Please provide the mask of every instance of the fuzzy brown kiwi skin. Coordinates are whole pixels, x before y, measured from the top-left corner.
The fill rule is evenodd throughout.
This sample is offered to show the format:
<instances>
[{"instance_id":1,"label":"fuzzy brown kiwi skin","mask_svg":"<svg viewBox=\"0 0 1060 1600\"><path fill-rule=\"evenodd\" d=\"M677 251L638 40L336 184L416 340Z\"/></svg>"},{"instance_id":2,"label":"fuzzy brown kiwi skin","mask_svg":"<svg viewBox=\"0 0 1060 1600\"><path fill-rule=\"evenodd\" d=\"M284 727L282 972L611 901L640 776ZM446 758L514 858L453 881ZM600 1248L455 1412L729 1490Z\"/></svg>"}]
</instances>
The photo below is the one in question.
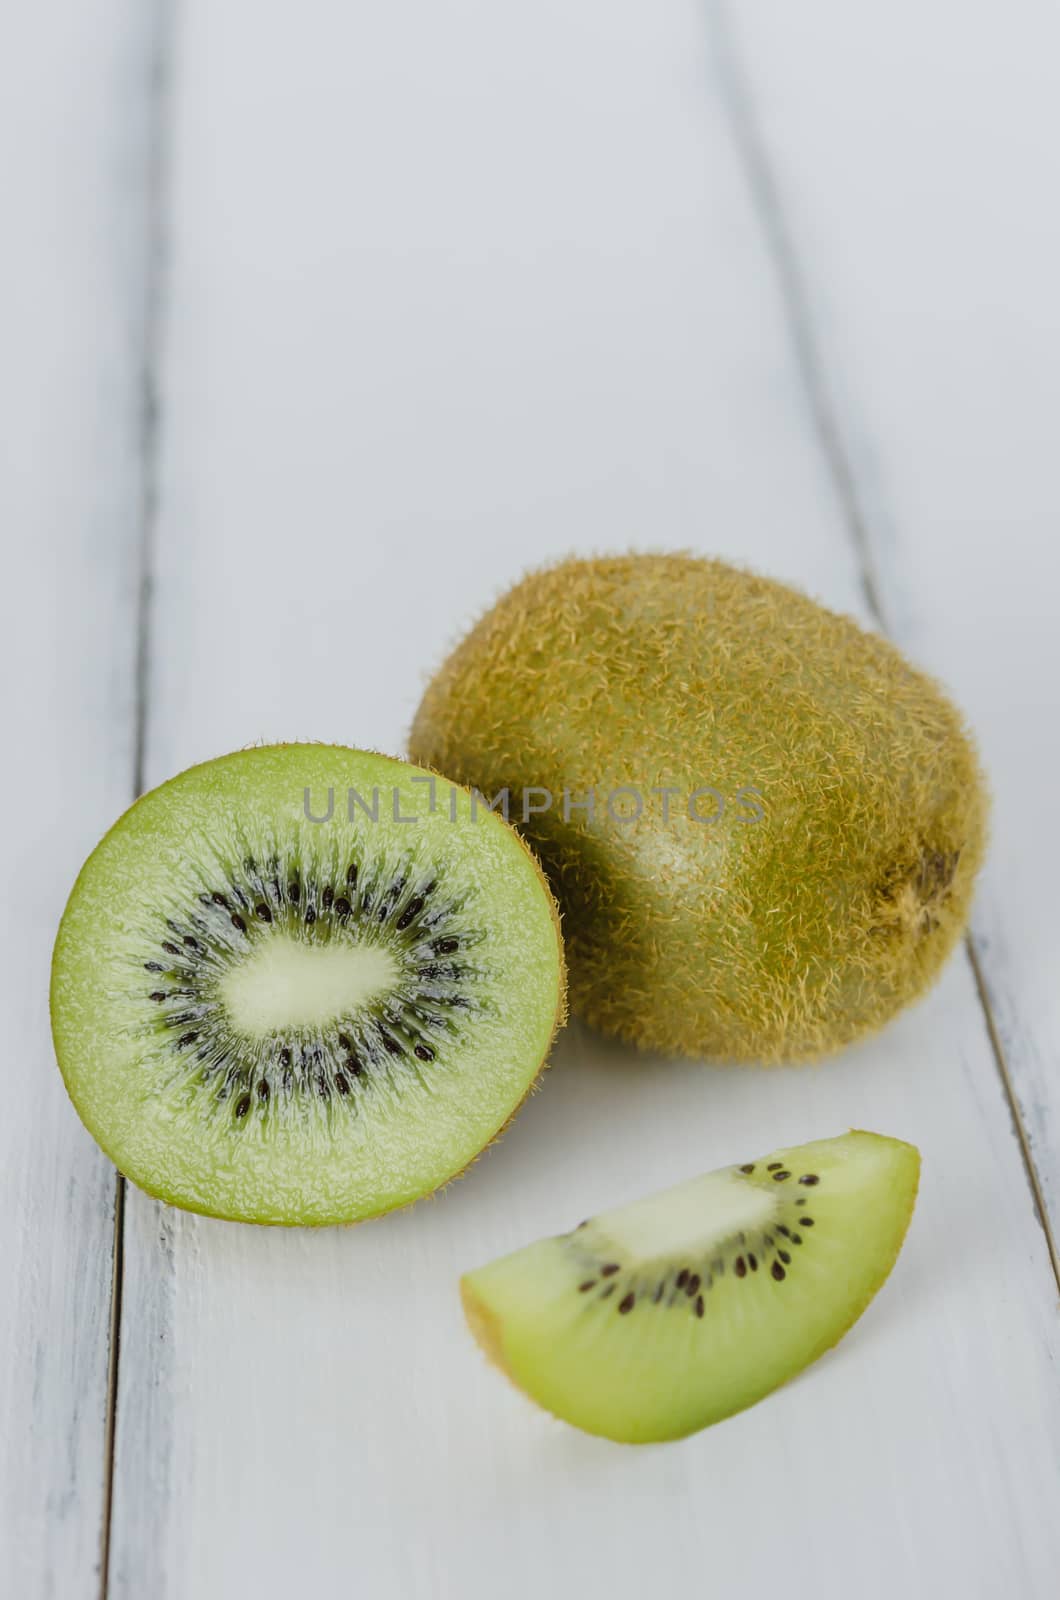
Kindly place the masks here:
<instances>
[{"instance_id":1,"label":"fuzzy brown kiwi skin","mask_svg":"<svg viewBox=\"0 0 1060 1600\"><path fill-rule=\"evenodd\" d=\"M505 1132L537 1087L550 1062L555 1039L567 1021L568 978L560 912L548 880L527 841L513 828L512 833L533 865L544 892L556 936L558 965L558 990L556 1010L547 1046L522 1098L471 1160L444 1178L427 1194L342 1222L285 1219L262 1221L240 1220L240 1226L294 1228L350 1227L410 1208L438 1196L454 1182L461 1178ZM153 1199L172 1205L168 1195L123 1173L100 1130L90 1126L89 1131L125 1181ZM274 741L258 740L242 749L301 747L348 751L351 747L327 741ZM180 1210L222 1221L232 1221L229 1216L200 1204L181 1202ZM57 972L58 940L53 948L49 992L49 1014L54 1013ZM147 796L149 790L137 798L100 837L101 844ZM358 752L400 762L405 759L359 745ZM72 1094L60 1060L59 1066L68 1095L80 1119L84 1117ZM72 898L95 850L88 853L68 898ZM470 797L470 790L434 771L434 775ZM199 766L211 763L197 762L165 781L172 781ZM212 760L223 760L228 751Z\"/></svg>"},{"instance_id":2,"label":"fuzzy brown kiwi skin","mask_svg":"<svg viewBox=\"0 0 1060 1600\"><path fill-rule=\"evenodd\" d=\"M703 557L638 555L569 561L531 573L498 601L450 655L426 690L408 741L412 759L486 792L540 785L557 793L668 783L760 788L767 809L764 826L677 827L670 838L558 820L554 811L523 826L563 906L573 1012L601 1031L653 1052L757 1063L817 1059L877 1030L931 985L967 924L975 878L986 849L988 797L974 743L960 715L934 681L909 665L891 644L785 585ZM755 916L755 904L781 908L772 921ZM693 723L681 717L679 701L694 708Z\"/></svg>"},{"instance_id":3,"label":"fuzzy brown kiwi skin","mask_svg":"<svg viewBox=\"0 0 1060 1600\"><path fill-rule=\"evenodd\" d=\"M905 1242L918 1198L922 1164L917 1150L916 1179L904 1208L904 1217L892 1259L879 1280L854 1302L848 1319L834 1335L823 1339L803 1363L775 1388L737 1408L709 1426L714 1426L753 1407L797 1378L846 1336L890 1278ZM502 1318L482 1302L464 1277L459 1284L462 1305L470 1331L486 1358L523 1396L555 1419L571 1426L569 1419L561 1417L524 1388L505 1360ZM694 1424L684 1432L653 1441L618 1439L606 1434L596 1434L612 1443L639 1448L646 1442L659 1444L691 1436L703 1428ZM851 1129L850 1133L863 1133L867 1130Z\"/></svg>"}]
</instances>

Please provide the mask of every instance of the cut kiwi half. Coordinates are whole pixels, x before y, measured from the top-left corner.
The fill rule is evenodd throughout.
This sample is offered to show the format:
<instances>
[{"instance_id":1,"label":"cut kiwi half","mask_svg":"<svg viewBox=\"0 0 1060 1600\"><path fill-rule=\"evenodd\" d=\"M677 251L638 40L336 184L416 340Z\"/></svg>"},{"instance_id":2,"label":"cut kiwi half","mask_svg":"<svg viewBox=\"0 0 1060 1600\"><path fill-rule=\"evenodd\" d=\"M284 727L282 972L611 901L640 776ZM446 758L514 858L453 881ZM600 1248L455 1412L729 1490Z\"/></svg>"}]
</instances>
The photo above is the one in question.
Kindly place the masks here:
<instances>
[{"instance_id":1,"label":"cut kiwi half","mask_svg":"<svg viewBox=\"0 0 1060 1600\"><path fill-rule=\"evenodd\" d=\"M564 1010L564 961L553 901L535 860L512 828L464 792L407 763L322 744L253 748L192 768L143 797L115 825L85 863L65 909L53 956L51 1007L56 1054L71 1097L86 1126L123 1173L148 1192L187 1209L258 1223L313 1224L358 1220L412 1201L461 1172L508 1121L537 1078Z\"/></svg>"},{"instance_id":2,"label":"cut kiwi half","mask_svg":"<svg viewBox=\"0 0 1060 1600\"><path fill-rule=\"evenodd\" d=\"M908 1143L857 1130L706 1174L663 1192L584 1222L570 1234L540 1240L463 1277L461 1287L468 1324L488 1355L522 1390L548 1411L583 1430L624 1443L680 1438L749 1406L794 1376L839 1340L865 1309L894 1266L911 1217L919 1179L920 1153Z\"/></svg>"}]
</instances>

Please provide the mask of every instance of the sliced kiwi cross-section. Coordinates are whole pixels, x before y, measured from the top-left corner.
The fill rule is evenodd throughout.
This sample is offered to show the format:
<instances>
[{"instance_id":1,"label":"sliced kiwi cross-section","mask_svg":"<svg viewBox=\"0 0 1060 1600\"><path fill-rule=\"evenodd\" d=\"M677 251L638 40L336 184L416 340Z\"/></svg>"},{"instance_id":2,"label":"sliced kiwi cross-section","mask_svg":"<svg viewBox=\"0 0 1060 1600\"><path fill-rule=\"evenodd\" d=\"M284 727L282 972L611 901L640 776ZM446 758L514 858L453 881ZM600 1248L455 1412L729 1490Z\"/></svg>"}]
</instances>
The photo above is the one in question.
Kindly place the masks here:
<instances>
[{"instance_id":1,"label":"sliced kiwi cross-section","mask_svg":"<svg viewBox=\"0 0 1060 1600\"><path fill-rule=\"evenodd\" d=\"M193 768L138 800L91 854L74 887L55 943L51 1014L58 1060L73 1102L92 1133L122 1171L143 1189L186 1208L242 1220L296 1224L356 1220L416 1199L460 1172L512 1116L543 1065L564 1005L564 957L552 900L535 861L513 830L463 792L402 761L330 746L292 745L251 749Z\"/></svg>"},{"instance_id":2,"label":"sliced kiwi cross-section","mask_svg":"<svg viewBox=\"0 0 1060 1600\"><path fill-rule=\"evenodd\" d=\"M525 1392L551 1413L589 1432L626 1443L678 1438L744 1409L784 1383L837 1342L870 1302L894 1266L912 1214L919 1178L919 1154L912 1145L867 1132L853 1132L699 1176L672 1189L584 1222L570 1234L544 1239L465 1276L461 1285L468 1323L491 1359Z\"/></svg>"}]
</instances>

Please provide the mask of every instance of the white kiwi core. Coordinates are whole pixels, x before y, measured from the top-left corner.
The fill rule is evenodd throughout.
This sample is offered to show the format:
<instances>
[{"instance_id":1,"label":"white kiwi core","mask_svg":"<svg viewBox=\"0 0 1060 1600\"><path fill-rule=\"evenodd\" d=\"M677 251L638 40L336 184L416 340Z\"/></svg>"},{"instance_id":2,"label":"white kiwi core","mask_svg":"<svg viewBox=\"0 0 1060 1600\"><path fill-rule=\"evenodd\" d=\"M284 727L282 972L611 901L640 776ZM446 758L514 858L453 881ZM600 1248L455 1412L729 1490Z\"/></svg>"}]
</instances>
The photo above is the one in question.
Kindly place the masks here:
<instances>
[{"instance_id":1,"label":"white kiwi core","mask_svg":"<svg viewBox=\"0 0 1060 1600\"><path fill-rule=\"evenodd\" d=\"M398 976L398 964L388 948L373 943L315 945L295 939L275 937L261 943L245 960L229 969L220 983L220 998L235 1029L248 1038L263 1037L285 1027L321 1027L366 1005L393 986Z\"/></svg>"},{"instance_id":2,"label":"white kiwi core","mask_svg":"<svg viewBox=\"0 0 1060 1600\"><path fill-rule=\"evenodd\" d=\"M738 1173L725 1169L700 1176L666 1191L597 1217L595 1226L608 1237L625 1258L644 1263L667 1257L675 1259L704 1253L741 1232L764 1228L777 1215L778 1199L772 1193L744 1180Z\"/></svg>"}]
</instances>

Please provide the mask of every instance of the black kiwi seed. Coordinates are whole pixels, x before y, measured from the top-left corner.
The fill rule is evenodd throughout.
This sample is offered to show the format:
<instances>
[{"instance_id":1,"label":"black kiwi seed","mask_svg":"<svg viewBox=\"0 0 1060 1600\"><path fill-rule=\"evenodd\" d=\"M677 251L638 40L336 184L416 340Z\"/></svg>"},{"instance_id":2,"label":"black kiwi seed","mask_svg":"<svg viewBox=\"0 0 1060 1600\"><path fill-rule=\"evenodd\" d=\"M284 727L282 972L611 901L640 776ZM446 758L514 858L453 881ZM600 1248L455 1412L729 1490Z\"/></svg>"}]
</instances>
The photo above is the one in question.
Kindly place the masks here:
<instances>
[{"instance_id":1,"label":"black kiwi seed","mask_svg":"<svg viewBox=\"0 0 1060 1600\"><path fill-rule=\"evenodd\" d=\"M791 1238L790 1231L785 1224L777 1224L776 1227L778 1233L785 1237Z\"/></svg>"},{"instance_id":2,"label":"black kiwi seed","mask_svg":"<svg viewBox=\"0 0 1060 1600\"><path fill-rule=\"evenodd\" d=\"M696 1295L700 1289L701 1280L698 1274L693 1273L689 1278L686 1285L686 1293L690 1298Z\"/></svg>"},{"instance_id":3,"label":"black kiwi seed","mask_svg":"<svg viewBox=\"0 0 1060 1600\"><path fill-rule=\"evenodd\" d=\"M151 993L149 997L153 1002L163 1002L167 997L165 991L156 990Z\"/></svg>"},{"instance_id":4,"label":"black kiwi seed","mask_svg":"<svg viewBox=\"0 0 1060 1600\"><path fill-rule=\"evenodd\" d=\"M334 910L336 914L340 919L344 919L350 915L352 908L349 900L345 896L341 896L334 901Z\"/></svg>"},{"instance_id":5,"label":"black kiwi seed","mask_svg":"<svg viewBox=\"0 0 1060 1600\"><path fill-rule=\"evenodd\" d=\"M676 1285L678 1289L684 1289L689 1281L690 1274L688 1268L682 1268L677 1276Z\"/></svg>"},{"instance_id":6,"label":"black kiwi seed","mask_svg":"<svg viewBox=\"0 0 1060 1600\"><path fill-rule=\"evenodd\" d=\"M782 1249L777 1252L780 1260L780 1261L786 1265L790 1264L791 1258L790 1253Z\"/></svg>"},{"instance_id":7,"label":"black kiwi seed","mask_svg":"<svg viewBox=\"0 0 1060 1600\"><path fill-rule=\"evenodd\" d=\"M746 1274L747 1269L745 1261L742 1256L738 1256L735 1261L734 1265L734 1269L738 1278L743 1278Z\"/></svg>"},{"instance_id":8,"label":"black kiwi seed","mask_svg":"<svg viewBox=\"0 0 1060 1600\"><path fill-rule=\"evenodd\" d=\"M270 1095L268 1080L260 1079L257 1085L257 1094L260 1101L267 1102Z\"/></svg>"},{"instance_id":9,"label":"black kiwi seed","mask_svg":"<svg viewBox=\"0 0 1060 1600\"><path fill-rule=\"evenodd\" d=\"M239 913L233 913L230 920L233 926L240 932L245 934L247 930L245 921Z\"/></svg>"},{"instance_id":10,"label":"black kiwi seed","mask_svg":"<svg viewBox=\"0 0 1060 1600\"><path fill-rule=\"evenodd\" d=\"M197 1032L190 1032L183 1035L178 1042L178 1048L182 1049L186 1048L196 1041L199 1036Z\"/></svg>"},{"instance_id":11,"label":"black kiwi seed","mask_svg":"<svg viewBox=\"0 0 1060 1600\"><path fill-rule=\"evenodd\" d=\"M280 1052L279 1058L281 1066L288 1067L292 1060L290 1048L283 1047Z\"/></svg>"},{"instance_id":12,"label":"black kiwi seed","mask_svg":"<svg viewBox=\"0 0 1060 1600\"><path fill-rule=\"evenodd\" d=\"M255 906L255 913L260 920L267 923L272 923L272 913L268 905L263 902Z\"/></svg>"},{"instance_id":13,"label":"black kiwi seed","mask_svg":"<svg viewBox=\"0 0 1060 1600\"><path fill-rule=\"evenodd\" d=\"M791 1177L790 1171L785 1170L773 1171L773 1179L778 1182L783 1181Z\"/></svg>"},{"instance_id":14,"label":"black kiwi seed","mask_svg":"<svg viewBox=\"0 0 1060 1600\"><path fill-rule=\"evenodd\" d=\"M333 889L329 886L324 888L322 895L322 905L324 910L330 910L332 906L334 898Z\"/></svg>"},{"instance_id":15,"label":"black kiwi seed","mask_svg":"<svg viewBox=\"0 0 1060 1600\"><path fill-rule=\"evenodd\" d=\"M164 971L163 964L153 961L143 963L145 970L152 972L160 972Z\"/></svg>"},{"instance_id":16,"label":"black kiwi seed","mask_svg":"<svg viewBox=\"0 0 1060 1600\"><path fill-rule=\"evenodd\" d=\"M758 1260L754 1253L748 1253L747 1260L749 1266L752 1271L757 1271L758 1267Z\"/></svg>"},{"instance_id":17,"label":"black kiwi seed","mask_svg":"<svg viewBox=\"0 0 1060 1600\"><path fill-rule=\"evenodd\" d=\"M601 1276L606 1278L617 1274L620 1270L620 1264L611 1262L602 1266L601 1271Z\"/></svg>"},{"instance_id":18,"label":"black kiwi seed","mask_svg":"<svg viewBox=\"0 0 1060 1600\"><path fill-rule=\"evenodd\" d=\"M401 1056L403 1053L402 1045L386 1031L381 1029L380 1036L385 1049L390 1054L394 1056Z\"/></svg>"},{"instance_id":19,"label":"black kiwi seed","mask_svg":"<svg viewBox=\"0 0 1060 1600\"><path fill-rule=\"evenodd\" d=\"M305 924L308 926L312 926L316 920L316 911L310 906L305 913Z\"/></svg>"},{"instance_id":20,"label":"black kiwi seed","mask_svg":"<svg viewBox=\"0 0 1060 1600\"><path fill-rule=\"evenodd\" d=\"M219 892L215 891L210 897L212 903L227 910L228 908L228 902L225 896Z\"/></svg>"},{"instance_id":21,"label":"black kiwi seed","mask_svg":"<svg viewBox=\"0 0 1060 1600\"><path fill-rule=\"evenodd\" d=\"M342 1096L347 1096L350 1091L350 1083L341 1070L336 1074L335 1083L337 1089Z\"/></svg>"},{"instance_id":22,"label":"black kiwi seed","mask_svg":"<svg viewBox=\"0 0 1060 1600\"><path fill-rule=\"evenodd\" d=\"M801 1227L812 1227L814 1224L814 1219L808 1216L804 1216L799 1219Z\"/></svg>"},{"instance_id":23,"label":"black kiwi seed","mask_svg":"<svg viewBox=\"0 0 1060 1600\"><path fill-rule=\"evenodd\" d=\"M592 1279L582 1282L579 1286L579 1292L584 1293L589 1291L596 1287L596 1279Z\"/></svg>"},{"instance_id":24,"label":"black kiwi seed","mask_svg":"<svg viewBox=\"0 0 1060 1600\"><path fill-rule=\"evenodd\" d=\"M356 863L350 863L347 869L346 878L347 884L351 887L356 886L358 876Z\"/></svg>"},{"instance_id":25,"label":"black kiwi seed","mask_svg":"<svg viewBox=\"0 0 1060 1600\"><path fill-rule=\"evenodd\" d=\"M705 1310L703 1295L699 1295L696 1299L695 1304L695 1313L697 1317L702 1318Z\"/></svg>"},{"instance_id":26,"label":"black kiwi seed","mask_svg":"<svg viewBox=\"0 0 1060 1600\"><path fill-rule=\"evenodd\" d=\"M298 904L301 891L299 880L293 877L288 884L288 896L292 903Z\"/></svg>"},{"instance_id":27,"label":"black kiwi seed","mask_svg":"<svg viewBox=\"0 0 1060 1600\"><path fill-rule=\"evenodd\" d=\"M162 943L161 948L168 954L179 956L181 953L180 948L168 941Z\"/></svg>"},{"instance_id":28,"label":"black kiwi seed","mask_svg":"<svg viewBox=\"0 0 1060 1600\"><path fill-rule=\"evenodd\" d=\"M396 923L398 929L403 930L409 926L415 919L423 908L424 902L421 897L414 897L408 904Z\"/></svg>"},{"instance_id":29,"label":"black kiwi seed","mask_svg":"<svg viewBox=\"0 0 1060 1600\"><path fill-rule=\"evenodd\" d=\"M618 1308L619 1314L627 1314L633 1309L635 1302L635 1296L633 1292L629 1292L619 1304Z\"/></svg>"},{"instance_id":30,"label":"black kiwi seed","mask_svg":"<svg viewBox=\"0 0 1060 1600\"><path fill-rule=\"evenodd\" d=\"M235 1116L239 1119L245 1118L250 1108L251 1100L249 1094L243 1094L235 1106Z\"/></svg>"},{"instance_id":31,"label":"black kiwi seed","mask_svg":"<svg viewBox=\"0 0 1060 1600\"><path fill-rule=\"evenodd\" d=\"M771 1273L774 1279L779 1282L786 1278L786 1273L784 1268L778 1261L774 1261L771 1267Z\"/></svg>"},{"instance_id":32,"label":"black kiwi seed","mask_svg":"<svg viewBox=\"0 0 1060 1600\"><path fill-rule=\"evenodd\" d=\"M802 1174L797 1181L802 1185L809 1186L817 1185L820 1180L817 1174Z\"/></svg>"},{"instance_id":33,"label":"black kiwi seed","mask_svg":"<svg viewBox=\"0 0 1060 1600\"><path fill-rule=\"evenodd\" d=\"M337 1042L342 1049L348 1052L352 1049L351 1041L346 1033L340 1032L337 1036Z\"/></svg>"},{"instance_id":34,"label":"black kiwi seed","mask_svg":"<svg viewBox=\"0 0 1060 1600\"><path fill-rule=\"evenodd\" d=\"M754 1163L748 1163L741 1166L739 1169L743 1174L750 1174L754 1172L755 1168Z\"/></svg>"},{"instance_id":35,"label":"black kiwi seed","mask_svg":"<svg viewBox=\"0 0 1060 1600\"><path fill-rule=\"evenodd\" d=\"M777 1161L767 1165L767 1171L772 1172L779 1170L782 1166L781 1162Z\"/></svg>"},{"instance_id":36,"label":"black kiwi seed","mask_svg":"<svg viewBox=\"0 0 1060 1600\"><path fill-rule=\"evenodd\" d=\"M432 1061L435 1057L434 1051L428 1046L422 1043L417 1043L414 1048L415 1054L420 1060L427 1062Z\"/></svg>"}]
</instances>

